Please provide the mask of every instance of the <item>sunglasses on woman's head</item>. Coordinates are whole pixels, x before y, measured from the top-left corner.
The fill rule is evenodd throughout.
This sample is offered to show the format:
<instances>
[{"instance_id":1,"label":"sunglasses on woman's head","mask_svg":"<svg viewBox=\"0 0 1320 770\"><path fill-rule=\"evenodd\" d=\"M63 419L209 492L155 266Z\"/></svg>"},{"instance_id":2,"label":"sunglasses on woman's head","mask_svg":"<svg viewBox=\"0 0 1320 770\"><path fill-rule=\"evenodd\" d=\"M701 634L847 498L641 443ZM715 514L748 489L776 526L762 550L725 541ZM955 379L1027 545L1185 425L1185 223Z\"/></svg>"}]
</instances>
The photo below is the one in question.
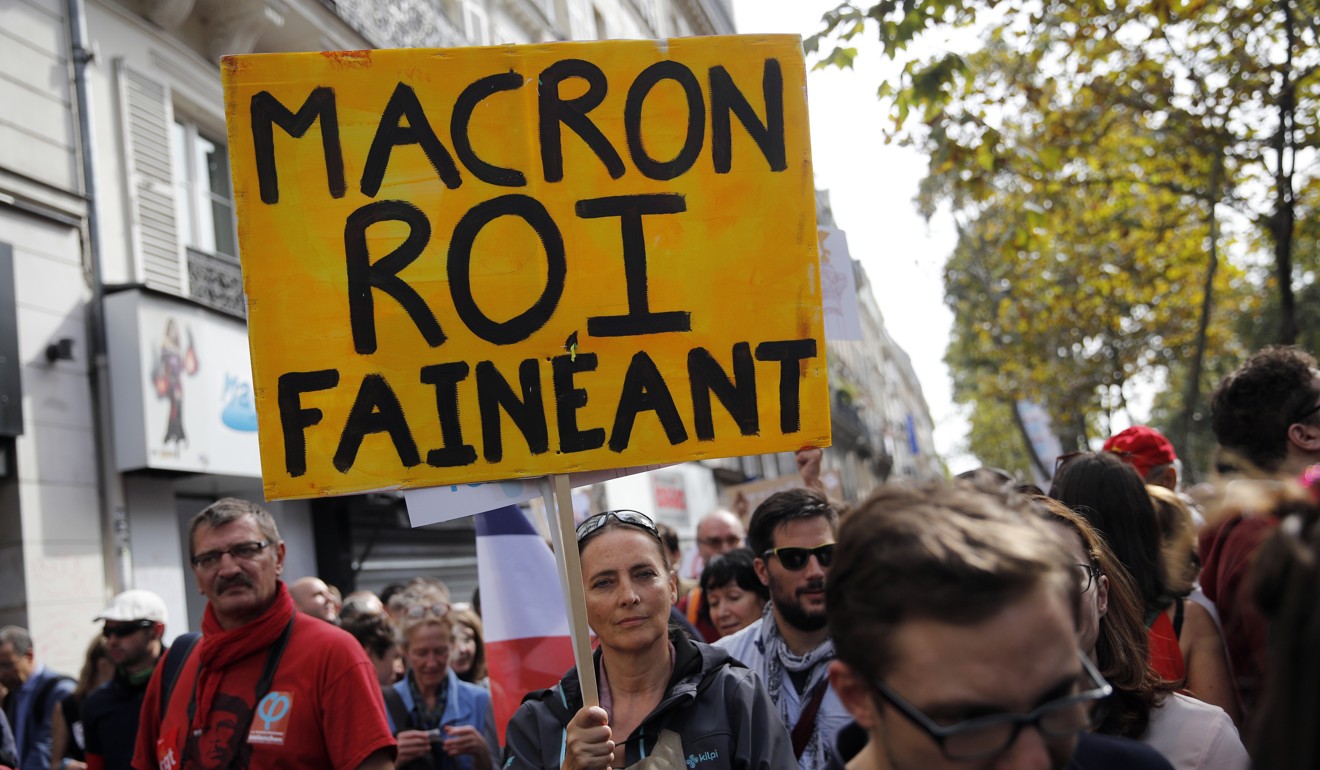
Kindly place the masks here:
<instances>
[{"instance_id":1,"label":"sunglasses on woman's head","mask_svg":"<svg viewBox=\"0 0 1320 770\"><path fill-rule=\"evenodd\" d=\"M576 529L576 538L579 544L596 533L613 519L623 524L639 528L658 538L659 534L652 520L644 514L634 510L621 509L602 512L589 517L579 524Z\"/></svg>"}]
</instances>

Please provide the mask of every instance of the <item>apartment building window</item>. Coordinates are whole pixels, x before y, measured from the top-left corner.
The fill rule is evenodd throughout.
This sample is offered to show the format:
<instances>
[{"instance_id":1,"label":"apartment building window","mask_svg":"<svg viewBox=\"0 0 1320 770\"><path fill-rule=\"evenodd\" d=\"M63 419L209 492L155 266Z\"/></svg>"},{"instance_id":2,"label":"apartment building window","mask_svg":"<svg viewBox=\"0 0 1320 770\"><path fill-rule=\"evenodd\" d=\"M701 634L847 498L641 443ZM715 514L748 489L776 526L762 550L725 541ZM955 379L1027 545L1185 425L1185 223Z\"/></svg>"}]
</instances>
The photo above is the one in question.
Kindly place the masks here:
<instances>
[{"instance_id":1,"label":"apartment building window","mask_svg":"<svg viewBox=\"0 0 1320 770\"><path fill-rule=\"evenodd\" d=\"M191 122L176 120L172 128L173 168L178 216L179 232L186 246L202 252L232 256L237 256L235 217L227 149L224 143L210 138Z\"/></svg>"},{"instance_id":2,"label":"apartment building window","mask_svg":"<svg viewBox=\"0 0 1320 770\"><path fill-rule=\"evenodd\" d=\"M484 7L480 3L467 0L463 4L464 24L466 33L469 40L473 45L487 45L491 43L489 18Z\"/></svg>"}]
</instances>

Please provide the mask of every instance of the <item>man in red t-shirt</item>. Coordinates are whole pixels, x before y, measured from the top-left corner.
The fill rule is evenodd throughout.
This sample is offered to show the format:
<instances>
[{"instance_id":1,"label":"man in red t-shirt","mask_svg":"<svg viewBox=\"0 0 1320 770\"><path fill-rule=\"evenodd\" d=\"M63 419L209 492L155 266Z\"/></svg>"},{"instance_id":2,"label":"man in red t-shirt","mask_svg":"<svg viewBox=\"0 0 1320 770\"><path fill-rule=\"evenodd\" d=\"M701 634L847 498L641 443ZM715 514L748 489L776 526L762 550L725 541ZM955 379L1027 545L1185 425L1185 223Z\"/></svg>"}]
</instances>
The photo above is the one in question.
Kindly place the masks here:
<instances>
[{"instance_id":1,"label":"man in red t-shirt","mask_svg":"<svg viewBox=\"0 0 1320 770\"><path fill-rule=\"evenodd\" d=\"M270 513L253 503L225 497L194 517L190 530L191 561L198 586L208 601L202 625L203 635L181 666L164 665L158 665L145 694L133 763L135 770L256 770L260 768L333 768L337 770L389 770L396 753L373 668L361 647L346 631L298 613L281 576L286 550ZM172 668L178 672L165 703L162 678Z\"/></svg>"},{"instance_id":2,"label":"man in red t-shirt","mask_svg":"<svg viewBox=\"0 0 1320 770\"><path fill-rule=\"evenodd\" d=\"M1246 476L1296 477L1307 467L1320 461L1320 371L1313 356L1295 347L1268 347L1252 356L1219 384L1211 399L1212 428L1234 471ZM1250 574L1256 551L1277 523L1272 516L1237 514L1201 531L1198 544L1203 565L1201 580L1203 591L1217 606L1222 623L1225 642L1244 707L1249 716L1265 676L1267 625L1250 594Z\"/></svg>"}]
</instances>

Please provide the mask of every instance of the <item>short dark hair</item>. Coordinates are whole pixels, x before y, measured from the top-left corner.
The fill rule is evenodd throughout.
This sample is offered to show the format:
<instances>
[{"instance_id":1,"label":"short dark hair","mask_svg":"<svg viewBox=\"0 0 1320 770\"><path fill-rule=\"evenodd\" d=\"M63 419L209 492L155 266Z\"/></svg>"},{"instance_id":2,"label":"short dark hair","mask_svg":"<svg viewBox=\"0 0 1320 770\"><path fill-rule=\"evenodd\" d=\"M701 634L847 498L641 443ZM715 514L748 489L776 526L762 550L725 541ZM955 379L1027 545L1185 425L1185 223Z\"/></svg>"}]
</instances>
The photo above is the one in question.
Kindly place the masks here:
<instances>
[{"instance_id":1,"label":"short dark hair","mask_svg":"<svg viewBox=\"0 0 1320 770\"><path fill-rule=\"evenodd\" d=\"M1132 466L1113 452L1082 453L1067 461L1059 470L1052 483L1049 496L1060 501L1085 518L1105 539L1134 582L1144 609L1149 612L1163 610L1173 598L1168 588L1161 560L1161 547L1156 512L1144 482Z\"/></svg>"},{"instance_id":2,"label":"short dark hair","mask_svg":"<svg viewBox=\"0 0 1320 770\"><path fill-rule=\"evenodd\" d=\"M761 583L755 572L753 552L747 548L738 548L716 557L705 567L700 577L700 585L703 595L710 590L720 588L732 582L745 591L750 591L768 601L770 597L768 587Z\"/></svg>"},{"instance_id":3,"label":"short dark hair","mask_svg":"<svg viewBox=\"0 0 1320 770\"><path fill-rule=\"evenodd\" d=\"M1314 357L1298 348L1289 346L1269 346L1251 356L1236 370L1221 381L1211 397L1211 425L1218 441L1222 446L1240 455L1261 471L1277 471L1287 454L1287 431L1297 415L1316 402L1320 395L1315 385L1317 363Z\"/></svg>"},{"instance_id":4,"label":"short dark hair","mask_svg":"<svg viewBox=\"0 0 1320 770\"><path fill-rule=\"evenodd\" d=\"M680 551L680 541L677 533L673 528L666 524L656 521L655 526L664 546L672 553Z\"/></svg>"},{"instance_id":5,"label":"short dark hair","mask_svg":"<svg viewBox=\"0 0 1320 770\"><path fill-rule=\"evenodd\" d=\"M195 548L195 532L203 526L214 529L246 516L251 516L266 539L273 545L282 542L276 523L271 513L255 502L229 497L218 499L193 517L190 523L189 538L189 548L191 557L197 555L191 551Z\"/></svg>"},{"instance_id":6,"label":"short dark hair","mask_svg":"<svg viewBox=\"0 0 1320 770\"><path fill-rule=\"evenodd\" d=\"M388 607L390 600L396 595L404 591L406 586L402 583L398 582L394 582L389 584L382 588L378 595L383 605Z\"/></svg>"},{"instance_id":7,"label":"short dark hair","mask_svg":"<svg viewBox=\"0 0 1320 770\"><path fill-rule=\"evenodd\" d=\"M885 484L849 515L841 525L832 568L826 579L826 613L838 658L868 677L885 676L896 663L891 638L902 623L914 619L934 619L953 624L972 624L986 620L1041 585L1056 585L1075 617L1080 593L1079 571L1069 567L1070 556L1061 536L1039 522L1025 497L1012 492L986 490L934 481L917 484Z\"/></svg>"},{"instance_id":8,"label":"short dark hair","mask_svg":"<svg viewBox=\"0 0 1320 770\"><path fill-rule=\"evenodd\" d=\"M792 521L823 517L827 519L833 531L838 528L838 512L824 495L812 489L798 488L773 494L757 506L750 519L748 530L747 542L755 557L759 557L774 547L774 534L778 529Z\"/></svg>"},{"instance_id":9,"label":"short dark hair","mask_svg":"<svg viewBox=\"0 0 1320 770\"><path fill-rule=\"evenodd\" d=\"M343 629L352 635L364 649L371 652L378 658L382 658L390 649L399 645L401 640L397 626L385 615L365 615L343 624Z\"/></svg>"}]
</instances>

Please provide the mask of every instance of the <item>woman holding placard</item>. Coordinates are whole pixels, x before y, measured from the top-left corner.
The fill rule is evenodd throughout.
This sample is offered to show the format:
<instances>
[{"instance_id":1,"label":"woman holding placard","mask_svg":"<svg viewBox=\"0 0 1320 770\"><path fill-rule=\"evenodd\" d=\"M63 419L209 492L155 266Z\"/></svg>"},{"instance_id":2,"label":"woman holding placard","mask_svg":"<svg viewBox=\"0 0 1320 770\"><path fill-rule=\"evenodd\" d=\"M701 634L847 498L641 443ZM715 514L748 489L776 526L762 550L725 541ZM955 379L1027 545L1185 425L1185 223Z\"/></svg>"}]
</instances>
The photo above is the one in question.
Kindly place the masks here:
<instances>
[{"instance_id":1,"label":"woman holding placard","mask_svg":"<svg viewBox=\"0 0 1320 770\"><path fill-rule=\"evenodd\" d=\"M637 511L610 511L587 518L576 528L588 620L600 643L594 658L601 705L584 707L576 669L570 672L554 687L528 697L508 724L504 768L564 768L568 770L602 770L641 763L661 768L711 770L726 768L796 768L789 736L759 678L720 649L694 642L669 626L669 614L677 593L677 581L652 520Z\"/></svg>"}]
</instances>

